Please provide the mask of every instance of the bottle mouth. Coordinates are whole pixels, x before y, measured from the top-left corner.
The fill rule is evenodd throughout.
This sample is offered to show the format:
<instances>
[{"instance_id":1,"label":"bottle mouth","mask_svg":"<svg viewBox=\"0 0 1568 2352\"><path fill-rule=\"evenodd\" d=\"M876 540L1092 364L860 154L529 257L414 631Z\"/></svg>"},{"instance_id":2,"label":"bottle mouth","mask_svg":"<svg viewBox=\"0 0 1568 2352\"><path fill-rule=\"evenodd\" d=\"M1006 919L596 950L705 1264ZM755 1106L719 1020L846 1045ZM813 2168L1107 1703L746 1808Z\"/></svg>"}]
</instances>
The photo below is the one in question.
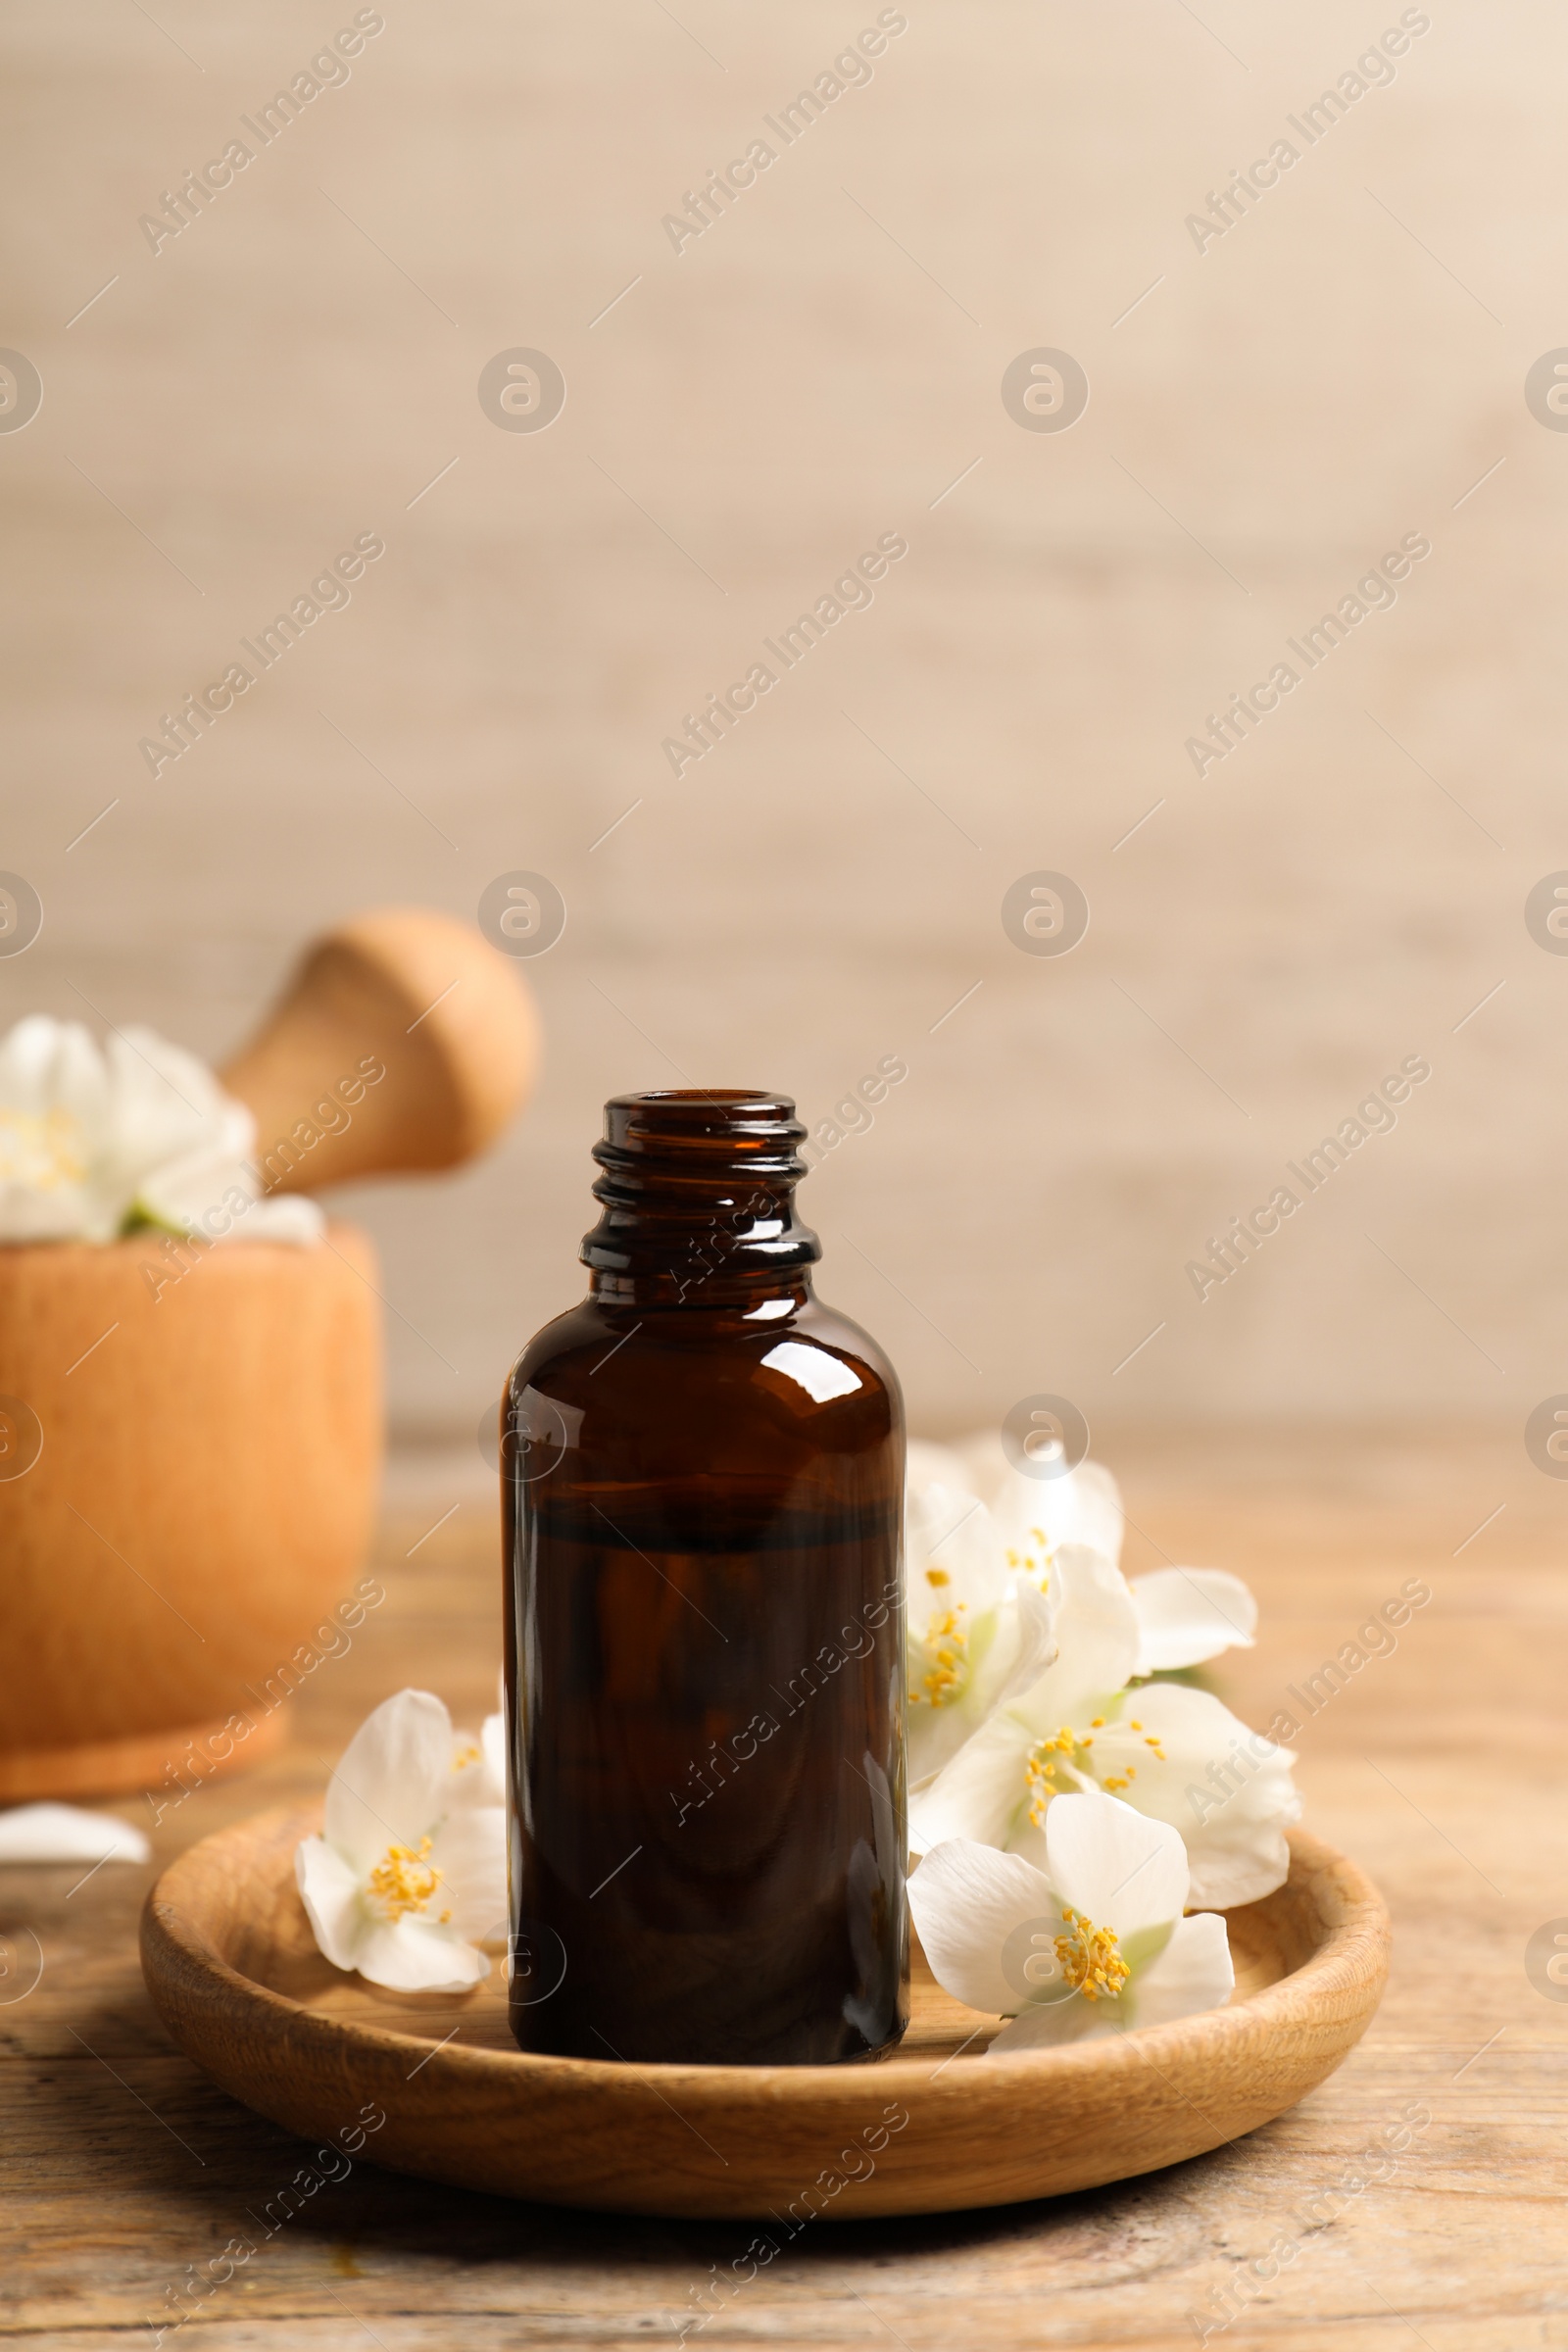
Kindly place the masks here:
<instances>
[{"instance_id":1,"label":"bottle mouth","mask_svg":"<svg viewBox=\"0 0 1568 2352\"><path fill-rule=\"evenodd\" d=\"M797 1151L808 1135L790 1096L760 1090L688 1088L628 1094L607 1102L605 1139L594 1147L593 1156L608 1170L631 1162L642 1168L662 1162L673 1173L765 1173L796 1181L808 1171Z\"/></svg>"},{"instance_id":2,"label":"bottle mouth","mask_svg":"<svg viewBox=\"0 0 1568 2352\"><path fill-rule=\"evenodd\" d=\"M712 1263L703 1282L710 1293L720 1269L737 1276L808 1264L821 1255L817 1238L796 1220L792 1197L797 1181L809 1171L798 1149L808 1136L790 1096L762 1090L683 1088L623 1095L607 1102L605 1136L592 1150L601 1171L592 1188L603 1211L599 1227L584 1240L582 1255L590 1267L607 1273L668 1274L683 1298L690 1286L690 1265Z\"/></svg>"}]
</instances>

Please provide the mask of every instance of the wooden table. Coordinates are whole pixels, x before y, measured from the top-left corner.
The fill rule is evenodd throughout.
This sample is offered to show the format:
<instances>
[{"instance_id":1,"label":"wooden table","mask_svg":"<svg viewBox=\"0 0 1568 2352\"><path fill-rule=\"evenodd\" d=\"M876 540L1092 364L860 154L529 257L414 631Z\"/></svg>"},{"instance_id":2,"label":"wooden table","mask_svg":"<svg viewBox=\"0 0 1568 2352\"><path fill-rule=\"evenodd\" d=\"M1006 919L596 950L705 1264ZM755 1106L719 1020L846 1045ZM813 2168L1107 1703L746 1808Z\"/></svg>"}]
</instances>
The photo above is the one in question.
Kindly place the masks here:
<instances>
[{"instance_id":1,"label":"wooden table","mask_svg":"<svg viewBox=\"0 0 1568 2352\"><path fill-rule=\"evenodd\" d=\"M1391 1901L1397 1936L1393 1980L1380 2018L1345 2069L1294 2113L1231 2147L1159 2176L1054 2202L881 2224L823 2225L763 2273L692 2343L1033 2347L1250 2345L1515 2352L1568 2345L1567 2007L1526 1977L1528 1939L1568 1909L1562 1695L1568 1683L1568 1491L1538 1474L1515 1438L1352 1446L1331 1436L1294 1444L1125 1441L1105 1448L1129 1491L1131 1571L1170 1558L1231 1566L1251 1580L1264 1611L1257 1649L1224 1661L1227 1695L1261 1724L1410 1577L1432 1589L1390 1655L1369 1658L1298 1740L1309 1823L1369 1866ZM207 2263L311 2152L208 2086L155 2024L135 1962L135 1919L152 1872L114 1866L0 1871L0 1927L26 1979L34 1933L45 1961L36 1989L0 2007L0 2337L63 2346L151 2342L188 2264ZM175 2338L222 2347L628 2346L674 2339L692 2289L744 2245L742 2227L629 2220L505 2204L359 2167L304 2209ZM358 1719L406 1681L436 1688L470 1724L492 1704L497 1644L494 1509L468 1479L462 1507L429 1535L457 1483L389 1511L377 1564L388 1592L345 1656L320 1667L294 1701L288 1747L254 1775L203 1788L154 1833L161 1858L242 1814L318 1788ZM1397 2158L1364 2161L1390 2125L1417 2123Z\"/></svg>"}]
</instances>

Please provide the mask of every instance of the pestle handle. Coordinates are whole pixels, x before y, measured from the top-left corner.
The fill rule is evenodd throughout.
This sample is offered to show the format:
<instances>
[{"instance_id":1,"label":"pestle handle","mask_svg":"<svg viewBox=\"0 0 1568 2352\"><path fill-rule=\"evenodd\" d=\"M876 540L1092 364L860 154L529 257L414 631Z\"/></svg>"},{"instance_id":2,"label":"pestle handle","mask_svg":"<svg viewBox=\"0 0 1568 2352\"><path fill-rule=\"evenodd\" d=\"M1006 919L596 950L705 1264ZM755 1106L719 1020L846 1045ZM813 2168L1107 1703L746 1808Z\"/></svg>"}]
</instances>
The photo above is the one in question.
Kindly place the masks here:
<instances>
[{"instance_id":1,"label":"pestle handle","mask_svg":"<svg viewBox=\"0 0 1568 2352\"><path fill-rule=\"evenodd\" d=\"M533 999L515 966L465 922L429 908L376 909L345 923L312 945L261 1029L221 1072L222 1084L255 1114L263 1185L270 1191L302 1191L368 1176L454 1167L497 1139L531 1091L539 1060L539 1021Z\"/></svg>"}]
</instances>

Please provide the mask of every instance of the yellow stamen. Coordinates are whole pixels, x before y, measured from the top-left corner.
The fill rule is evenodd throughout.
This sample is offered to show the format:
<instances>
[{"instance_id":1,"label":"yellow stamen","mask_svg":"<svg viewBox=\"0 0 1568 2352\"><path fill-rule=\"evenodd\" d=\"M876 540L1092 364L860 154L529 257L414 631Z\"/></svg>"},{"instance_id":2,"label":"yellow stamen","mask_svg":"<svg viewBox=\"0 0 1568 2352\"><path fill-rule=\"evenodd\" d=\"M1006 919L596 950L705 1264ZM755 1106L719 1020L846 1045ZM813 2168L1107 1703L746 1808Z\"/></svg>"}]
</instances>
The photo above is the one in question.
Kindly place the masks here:
<instances>
[{"instance_id":1,"label":"yellow stamen","mask_svg":"<svg viewBox=\"0 0 1568 2352\"><path fill-rule=\"evenodd\" d=\"M1095 1744L1093 1733L1079 1734L1064 1726L1053 1737L1038 1740L1026 1756L1025 1775L1029 1803L1029 1819L1035 1827L1043 1826L1046 1808L1051 1797L1058 1791L1056 1758L1072 1758L1078 1772L1088 1777L1095 1770L1090 1757ZM1106 1793L1120 1794L1137 1779L1138 1766L1129 1763L1099 1781L1099 1785ZM1156 1735L1143 1734L1144 1742L1161 1762L1168 1760ZM1095 1731L1104 1727L1107 1719L1098 1716L1091 1720ZM1142 1725L1131 1725L1127 1728L1142 1731Z\"/></svg>"},{"instance_id":2,"label":"yellow stamen","mask_svg":"<svg viewBox=\"0 0 1568 2352\"><path fill-rule=\"evenodd\" d=\"M1120 1993L1131 1973L1119 1950L1117 1936L1113 1930L1096 1928L1086 1916L1067 1906L1062 1911L1069 1933L1054 1939L1054 1950L1069 1987L1092 2001L1103 1995L1114 1998Z\"/></svg>"},{"instance_id":3,"label":"yellow stamen","mask_svg":"<svg viewBox=\"0 0 1568 2352\"><path fill-rule=\"evenodd\" d=\"M912 1704L927 1703L937 1708L961 1693L965 1679L967 1631L959 1622L966 1604L960 1603L956 1607L933 1615L927 1627L923 1644L933 1662L917 1688L911 1687L908 1695Z\"/></svg>"},{"instance_id":4,"label":"yellow stamen","mask_svg":"<svg viewBox=\"0 0 1568 2352\"><path fill-rule=\"evenodd\" d=\"M947 1572L938 1568L928 1568L926 1572L926 1581L933 1587L940 1588L948 1586L952 1580Z\"/></svg>"},{"instance_id":5,"label":"yellow stamen","mask_svg":"<svg viewBox=\"0 0 1568 2352\"><path fill-rule=\"evenodd\" d=\"M408 1913L424 1912L442 1880L442 1872L428 1861L432 1840L428 1835L420 1838L417 1850L394 1841L381 1862L370 1872L368 1882L369 1892L382 1903L389 1919L396 1921ZM441 1915L443 1925L451 1919L450 1911Z\"/></svg>"},{"instance_id":6,"label":"yellow stamen","mask_svg":"<svg viewBox=\"0 0 1568 2352\"><path fill-rule=\"evenodd\" d=\"M1043 1824L1047 1806L1052 1796L1058 1792L1055 1784L1056 1756L1072 1758L1086 1744L1065 1725L1054 1736L1040 1740L1029 1751L1025 1765L1026 1782L1030 1794L1029 1818L1037 1828Z\"/></svg>"},{"instance_id":7,"label":"yellow stamen","mask_svg":"<svg viewBox=\"0 0 1568 2352\"><path fill-rule=\"evenodd\" d=\"M1021 1570L1028 1575L1043 1594L1049 1592L1053 1553L1042 1529L1033 1528L1028 1531L1039 1550L1024 1552L1009 1547L1005 1553L1007 1565L1014 1570Z\"/></svg>"},{"instance_id":8,"label":"yellow stamen","mask_svg":"<svg viewBox=\"0 0 1568 2352\"><path fill-rule=\"evenodd\" d=\"M86 1173L81 1124L73 1114L58 1106L41 1115L8 1108L0 1109L0 1178L16 1181L37 1191L52 1192L66 1185L82 1183Z\"/></svg>"}]
</instances>

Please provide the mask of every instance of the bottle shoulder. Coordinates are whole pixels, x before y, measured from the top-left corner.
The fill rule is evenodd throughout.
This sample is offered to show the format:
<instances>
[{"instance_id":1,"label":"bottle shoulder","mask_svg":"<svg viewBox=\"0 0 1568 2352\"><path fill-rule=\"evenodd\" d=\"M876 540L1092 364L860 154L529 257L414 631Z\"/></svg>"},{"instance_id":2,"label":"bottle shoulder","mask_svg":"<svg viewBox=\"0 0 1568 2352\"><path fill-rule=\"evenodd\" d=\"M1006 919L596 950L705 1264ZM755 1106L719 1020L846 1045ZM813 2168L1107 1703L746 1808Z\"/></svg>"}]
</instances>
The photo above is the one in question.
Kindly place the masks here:
<instances>
[{"instance_id":1,"label":"bottle shoulder","mask_svg":"<svg viewBox=\"0 0 1568 2352\"><path fill-rule=\"evenodd\" d=\"M885 1351L864 1328L835 1308L812 1297L793 1322L792 1335L810 1345L821 1346L850 1358L872 1373L902 1413L903 1397L897 1374Z\"/></svg>"},{"instance_id":2,"label":"bottle shoulder","mask_svg":"<svg viewBox=\"0 0 1568 2352\"><path fill-rule=\"evenodd\" d=\"M840 1431L846 1442L862 1446L875 1428L884 1437L903 1430L903 1398L895 1369L875 1341L850 1318L810 1296L775 1315L682 1306L643 1311L587 1298L543 1326L517 1357L508 1388L514 1397L526 1391L586 1415L604 1432L619 1420L655 1418L676 1427L686 1415L700 1415L710 1434L760 1417L831 1445Z\"/></svg>"},{"instance_id":3,"label":"bottle shoulder","mask_svg":"<svg viewBox=\"0 0 1568 2352\"><path fill-rule=\"evenodd\" d=\"M623 1319L608 1315L590 1297L547 1321L528 1341L514 1363L508 1386L515 1389L538 1384L557 1366L564 1373L580 1357L596 1348L611 1347L625 1333L615 1328ZM628 1316L623 1321L628 1327L636 1318Z\"/></svg>"}]
</instances>

